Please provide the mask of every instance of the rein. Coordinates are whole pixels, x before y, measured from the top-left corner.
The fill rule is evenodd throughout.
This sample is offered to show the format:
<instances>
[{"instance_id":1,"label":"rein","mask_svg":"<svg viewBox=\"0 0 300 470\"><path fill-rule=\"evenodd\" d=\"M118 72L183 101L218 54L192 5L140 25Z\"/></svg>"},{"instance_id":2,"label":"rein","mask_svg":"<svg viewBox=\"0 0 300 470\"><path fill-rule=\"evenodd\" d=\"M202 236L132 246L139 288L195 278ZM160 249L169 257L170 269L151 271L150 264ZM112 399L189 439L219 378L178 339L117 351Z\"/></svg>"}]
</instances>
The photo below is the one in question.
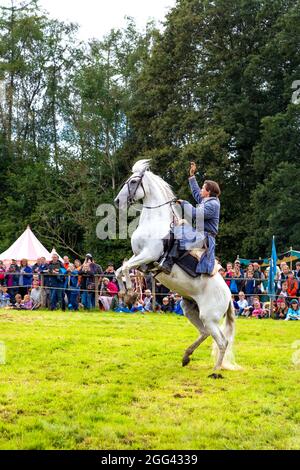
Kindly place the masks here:
<instances>
[{"instance_id":1,"label":"rein","mask_svg":"<svg viewBox=\"0 0 300 470\"><path fill-rule=\"evenodd\" d=\"M146 209L156 209L164 206L168 204L171 204L177 201L176 197L175 199L174 197L173 199L166 202L157 206L143 206L145 205L141 206Z\"/></svg>"}]
</instances>

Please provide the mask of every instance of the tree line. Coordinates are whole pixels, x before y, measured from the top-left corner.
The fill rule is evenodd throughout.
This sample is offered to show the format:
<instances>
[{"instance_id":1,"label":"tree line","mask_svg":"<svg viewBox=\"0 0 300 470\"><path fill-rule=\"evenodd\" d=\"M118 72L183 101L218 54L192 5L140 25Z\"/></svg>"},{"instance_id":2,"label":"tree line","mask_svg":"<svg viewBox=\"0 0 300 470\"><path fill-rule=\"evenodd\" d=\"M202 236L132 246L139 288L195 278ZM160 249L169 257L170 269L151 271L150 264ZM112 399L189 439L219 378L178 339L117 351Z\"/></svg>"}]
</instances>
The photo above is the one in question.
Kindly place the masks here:
<instances>
[{"instance_id":1,"label":"tree line","mask_svg":"<svg viewBox=\"0 0 300 470\"><path fill-rule=\"evenodd\" d=\"M162 32L152 22L140 33L131 17L123 30L112 30L106 37L83 42L78 40L78 26L51 19L35 0L23 5L12 0L11 7L0 7L0 172L1 176L0 223L0 251L4 251L29 224L46 246L80 258L88 251L104 263L112 259L118 263L130 253L130 242L122 240L101 241L96 238L97 210L98 204L112 202L120 184L127 177L134 162L141 158L151 158L153 169L172 185L178 197L190 199L187 177L188 162L194 159L199 165L198 179L216 179L221 185L221 223L217 251L222 260L232 259L237 253L244 257L263 257L270 252L271 235L276 235L279 251L300 245L300 222L297 205L300 189L300 105L292 101L293 85L300 77L300 2L295 0L179 0L167 16Z\"/></svg>"}]
</instances>

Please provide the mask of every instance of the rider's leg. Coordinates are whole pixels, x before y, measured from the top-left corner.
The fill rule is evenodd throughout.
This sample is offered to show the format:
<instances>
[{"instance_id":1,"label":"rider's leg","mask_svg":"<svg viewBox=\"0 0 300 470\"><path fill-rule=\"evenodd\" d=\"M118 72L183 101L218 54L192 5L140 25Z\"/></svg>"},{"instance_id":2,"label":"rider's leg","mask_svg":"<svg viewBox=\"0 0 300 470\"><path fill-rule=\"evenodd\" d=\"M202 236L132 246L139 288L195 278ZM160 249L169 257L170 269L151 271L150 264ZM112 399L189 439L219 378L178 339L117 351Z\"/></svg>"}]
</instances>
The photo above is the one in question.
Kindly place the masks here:
<instances>
[{"instance_id":1,"label":"rider's leg","mask_svg":"<svg viewBox=\"0 0 300 470\"><path fill-rule=\"evenodd\" d=\"M181 252L179 244L179 240L174 240L172 247L167 251L159 262L155 262L154 265L160 270L167 274L170 274L175 261L182 253Z\"/></svg>"}]
</instances>

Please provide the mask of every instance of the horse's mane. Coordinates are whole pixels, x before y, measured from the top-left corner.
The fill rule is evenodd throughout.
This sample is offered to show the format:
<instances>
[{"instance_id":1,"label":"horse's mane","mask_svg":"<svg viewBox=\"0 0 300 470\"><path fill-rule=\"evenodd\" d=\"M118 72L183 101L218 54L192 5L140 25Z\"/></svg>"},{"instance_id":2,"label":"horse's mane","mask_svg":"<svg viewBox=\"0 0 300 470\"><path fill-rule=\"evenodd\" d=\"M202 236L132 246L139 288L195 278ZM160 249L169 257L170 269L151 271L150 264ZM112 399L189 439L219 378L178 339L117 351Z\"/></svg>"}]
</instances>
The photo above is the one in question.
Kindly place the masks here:
<instances>
[{"instance_id":1,"label":"horse's mane","mask_svg":"<svg viewBox=\"0 0 300 470\"><path fill-rule=\"evenodd\" d=\"M156 188L157 192L165 196L166 200L171 200L175 198L175 195L170 185L161 178L160 176L156 175L150 171L150 165L151 159L143 159L136 162L132 169L132 173L141 173L145 172L147 177L152 183Z\"/></svg>"}]
</instances>

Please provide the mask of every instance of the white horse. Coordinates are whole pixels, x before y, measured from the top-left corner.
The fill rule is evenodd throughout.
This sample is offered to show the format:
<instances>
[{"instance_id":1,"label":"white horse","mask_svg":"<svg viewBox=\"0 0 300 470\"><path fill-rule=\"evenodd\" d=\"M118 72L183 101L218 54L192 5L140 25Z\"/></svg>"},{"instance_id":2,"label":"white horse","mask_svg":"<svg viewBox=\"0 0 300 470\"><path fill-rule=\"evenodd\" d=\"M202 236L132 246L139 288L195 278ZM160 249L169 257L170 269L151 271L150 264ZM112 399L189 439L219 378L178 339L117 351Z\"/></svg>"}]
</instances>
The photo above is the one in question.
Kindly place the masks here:
<instances>
[{"instance_id":1,"label":"white horse","mask_svg":"<svg viewBox=\"0 0 300 470\"><path fill-rule=\"evenodd\" d=\"M223 368L233 370L241 368L234 361L232 350L234 339L235 319L230 290L219 272L211 277L204 275L193 278L186 273L175 263L170 274L159 272L156 276L157 280L171 290L177 292L183 297L182 306L185 315L200 332L200 336L185 352L182 362L183 367L190 362L190 357L199 345L211 335L218 347L213 348L216 357L215 370ZM125 183L115 200L115 205L121 210L126 210L131 203L141 200L143 204L138 226L131 237L131 246L134 254L116 273L120 286L122 282L122 274L126 277L127 287L131 286L129 275L129 269L138 267L157 261L164 252L162 239L169 233L174 216L174 212L179 216L181 208L173 203L176 199L169 185L158 176L149 171L149 160L140 160L133 166L132 175ZM218 325L225 314L225 322L222 328Z\"/></svg>"}]
</instances>

